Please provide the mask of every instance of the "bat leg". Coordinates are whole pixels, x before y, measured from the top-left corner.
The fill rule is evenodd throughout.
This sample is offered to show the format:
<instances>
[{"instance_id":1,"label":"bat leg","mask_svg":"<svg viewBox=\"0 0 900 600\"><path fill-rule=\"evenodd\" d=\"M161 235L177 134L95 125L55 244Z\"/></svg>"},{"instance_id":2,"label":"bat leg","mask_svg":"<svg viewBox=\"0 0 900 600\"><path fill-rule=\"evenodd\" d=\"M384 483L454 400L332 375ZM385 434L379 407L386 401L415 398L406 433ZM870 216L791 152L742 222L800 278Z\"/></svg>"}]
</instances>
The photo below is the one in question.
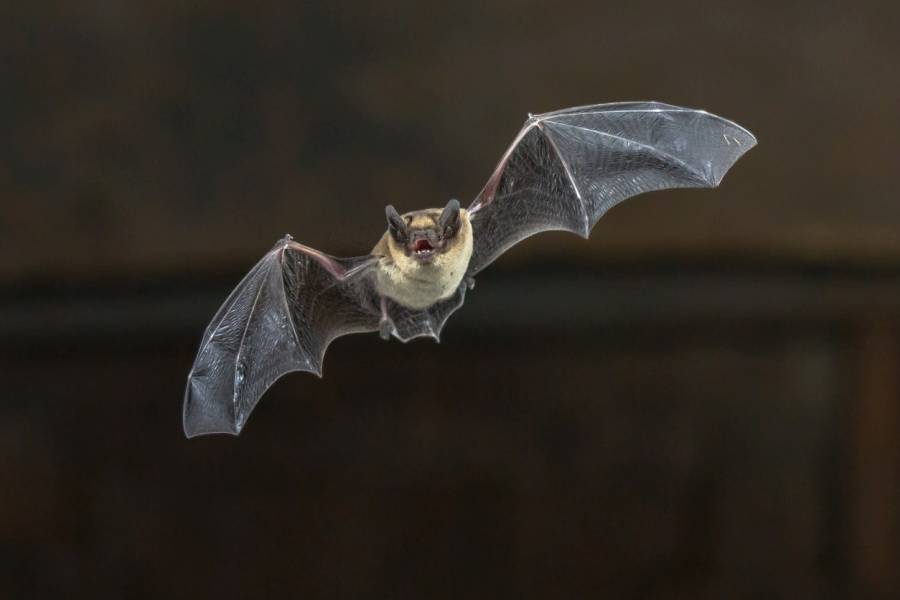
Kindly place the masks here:
<instances>
[{"instance_id":1,"label":"bat leg","mask_svg":"<svg viewBox=\"0 0 900 600\"><path fill-rule=\"evenodd\" d=\"M394 324L390 319L387 312L387 302L385 297L382 297L380 302L381 317L379 323L379 336L385 340L389 340L394 330Z\"/></svg>"},{"instance_id":2,"label":"bat leg","mask_svg":"<svg viewBox=\"0 0 900 600\"><path fill-rule=\"evenodd\" d=\"M470 290L474 289L475 285L475 278L473 277L465 277L465 282L469 290Z\"/></svg>"}]
</instances>

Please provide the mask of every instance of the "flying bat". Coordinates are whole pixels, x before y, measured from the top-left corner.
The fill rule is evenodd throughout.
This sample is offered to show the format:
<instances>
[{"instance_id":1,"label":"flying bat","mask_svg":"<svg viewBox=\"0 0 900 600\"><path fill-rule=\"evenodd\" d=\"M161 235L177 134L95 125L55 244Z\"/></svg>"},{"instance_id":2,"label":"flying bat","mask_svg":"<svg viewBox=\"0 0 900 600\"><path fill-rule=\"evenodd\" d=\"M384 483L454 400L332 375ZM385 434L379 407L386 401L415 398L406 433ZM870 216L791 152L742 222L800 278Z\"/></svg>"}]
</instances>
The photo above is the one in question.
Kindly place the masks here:
<instances>
[{"instance_id":1,"label":"flying bat","mask_svg":"<svg viewBox=\"0 0 900 600\"><path fill-rule=\"evenodd\" d=\"M541 231L567 230L586 238L599 218L619 202L643 192L672 188L716 188L730 167L757 142L753 134L735 123L707 112L655 102L628 102L579 107L530 116L469 208L452 199L446 206L401 214L391 205L386 206L387 230L368 255L351 258L336 258L284 236L248 273L222 305L206 329L187 382L183 408L183 426L187 437L216 433L238 434L261 396L281 376L294 370L321 374L325 352L330 342L341 335L377 331L385 340L394 337L404 342L423 335L437 340L449 316L463 305L466 292L474 287L475 277L514 244Z\"/></svg>"}]
</instances>

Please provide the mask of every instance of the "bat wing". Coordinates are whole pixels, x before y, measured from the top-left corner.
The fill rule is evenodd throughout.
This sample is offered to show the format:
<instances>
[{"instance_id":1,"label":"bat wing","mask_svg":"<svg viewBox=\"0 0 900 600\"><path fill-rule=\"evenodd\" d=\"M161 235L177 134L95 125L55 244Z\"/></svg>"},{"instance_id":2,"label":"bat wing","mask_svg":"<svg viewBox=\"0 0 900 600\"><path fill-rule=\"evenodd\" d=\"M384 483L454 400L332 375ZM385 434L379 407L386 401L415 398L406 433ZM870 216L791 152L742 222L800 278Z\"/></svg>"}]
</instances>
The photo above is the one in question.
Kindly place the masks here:
<instances>
[{"instance_id":1,"label":"bat wing","mask_svg":"<svg viewBox=\"0 0 900 600\"><path fill-rule=\"evenodd\" d=\"M183 426L187 437L216 433L238 434L260 398L277 379L291 371L311 372L321 376L325 352L331 341L345 334L378 331L381 318L381 299L375 289L372 270L378 258L372 255L345 259L330 256L298 243L286 235L261 259L237 286L217 312L205 332L187 382L183 410ZM465 286L461 286L454 295L424 310L412 310L386 299L386 311L392 325L392 334L403 342L425 336L437 339L446 320L464 302Z\"/></svg>"},{"instance_id":2,"label":"bat wing","mask_svg":"<svg viewBox=\"0 0 900 600\"><path fill-rule=\"evenodd\" d=\"M259 261L238 285L218 311L206 330L187 382L183 411L183 425L187 437L213 433L238 434L261 396L279 378L290 371L305 371L320 375L325 352L330 342L341 335L377 330L380 315L371 280L371 268L377 258L371 256L343 259L332 257L297 243L287 236Z\"/></svg>"},{"instance_id":3,"label":"bat wing","mask_svg":"<svg viewBox=\"0 0 900 600\"><path fill-rule=\"evenodd\" d=\"M605 104L567 109L530 117L469 209L474 233L474 249L468 272L471 277L483 269L514 244L536 233L549 230L568 230L586 238L595 224L606 211L627 198L645 192L670 188L716 187L733 164L757 142L748 130L728 120L706 112L653 102Z\"/></svg>"}]
</instances>

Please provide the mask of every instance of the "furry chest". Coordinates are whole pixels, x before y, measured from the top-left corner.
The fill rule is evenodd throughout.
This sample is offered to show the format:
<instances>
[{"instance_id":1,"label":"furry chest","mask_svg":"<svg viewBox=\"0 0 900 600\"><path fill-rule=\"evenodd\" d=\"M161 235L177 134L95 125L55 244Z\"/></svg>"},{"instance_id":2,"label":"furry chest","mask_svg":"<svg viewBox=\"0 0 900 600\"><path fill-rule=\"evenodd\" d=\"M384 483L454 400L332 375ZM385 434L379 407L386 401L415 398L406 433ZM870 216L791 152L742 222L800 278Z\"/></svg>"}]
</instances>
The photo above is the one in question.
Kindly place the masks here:
<instances>
[{"instance_id":1,"label":"furry chest","mask_svg":"<svg viewBox=\"0 0 900 600\"><path fill-rule=\"evenodd\" d=\"M376 284L378 292L405 306L414 309L424 309L452 295L461 283L465 270L454 265L443 264L424 267L413 265L406 269L396 263L384 260L377 269Z\"/></svg>"}]
</instances>

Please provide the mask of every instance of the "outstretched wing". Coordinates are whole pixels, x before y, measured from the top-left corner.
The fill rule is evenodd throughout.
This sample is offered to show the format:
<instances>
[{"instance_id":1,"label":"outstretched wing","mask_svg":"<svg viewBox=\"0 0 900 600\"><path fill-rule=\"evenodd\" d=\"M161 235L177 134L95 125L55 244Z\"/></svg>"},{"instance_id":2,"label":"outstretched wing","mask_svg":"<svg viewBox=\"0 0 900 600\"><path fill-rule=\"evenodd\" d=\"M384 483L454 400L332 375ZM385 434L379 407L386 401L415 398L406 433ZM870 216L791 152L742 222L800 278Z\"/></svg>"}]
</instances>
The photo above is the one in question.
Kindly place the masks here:
<instances>
[{"instance_id":1,"label":"outstretched wing","mask_svg":"<svg viewBox=\"0 0 900 600\"><path fill-rule=\"evenodd\" d=\"M261 259L238 285L215 315L205 332L187 382L183 410L183 426L187 437L216 433L238 434L260 398L277 379L291 371L311 372L321 376L324 354L331 341L345 334L377 331L382 317L382 300L375 290L371 274L378 257L368 256L345 259L330 256L298 243L286 235ZM395 337L404 342L422 336L437 339L449 315L462 305L465 293L464 285L451 297L423 310L411 310L386 298L384 307Z\"/></svg>"},{"instance_id":2,"label":"outstretched wing","mask_svg":"<svg viewBox=\"0 0 900 600\"><path fill-rule=\"evenodd\" d=\"M606 211L627 198L644 192L669 188L716 187L734 162L757 143L749 131L728 120L706 112L653 102L607 104L567 109L530 117L469 209L474 233L474 251L468 272L470 276L479 272L514 244L533 234L549 230L567 230L587 238L593 226Z\"/></svg>"},{"instance_id":3,"label":"outstretched wing","mask_svg":"<svg viewBox=\"0 0 900 600\"><path fill-rule=\"evenodd\" d=\"M371 280L371 268L376 259L372 256L344 259L329 256L295 242L287 235L268 252L238 285L218 311L206 330L187 382L183 411L183 426L187 437L213 433L239 433L262 394L281 376L292 371L312 372L320 376L325 352L330 342L341 335L377 330L380 315Z\"/></svg>"}]
</instances>

